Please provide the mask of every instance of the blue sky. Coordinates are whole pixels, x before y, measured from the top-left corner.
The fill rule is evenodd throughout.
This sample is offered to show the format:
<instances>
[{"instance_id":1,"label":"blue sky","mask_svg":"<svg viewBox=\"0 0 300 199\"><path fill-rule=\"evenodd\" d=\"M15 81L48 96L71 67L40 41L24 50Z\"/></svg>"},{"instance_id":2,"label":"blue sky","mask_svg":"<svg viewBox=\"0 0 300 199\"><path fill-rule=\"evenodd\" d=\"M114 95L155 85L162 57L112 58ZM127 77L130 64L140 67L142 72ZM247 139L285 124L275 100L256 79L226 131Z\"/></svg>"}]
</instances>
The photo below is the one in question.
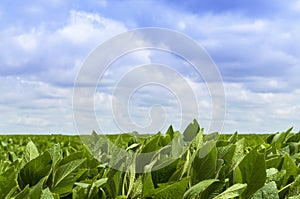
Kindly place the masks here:
<instances>
[{"instance_id":1,"label":"blue sky","mask_svg":"<svg viewBox=\"0 0 300 199\"><path fill-rule=\"evenodd\" d=\"M231 133L237 130L244 133L258 133L282 131L294 126L295 130L300 130L300 25L300 1L258 0L251 0L198 1L194 0L180 1L102 1L97 0L85 1L58 0L48 1L13 1L3 0L0 4L0 123L0 133L65 133L74 134L75 128L73 119L72 100L73 84L82 64L91 51L100 44L113 36L135 28L152 27L166 28L182 32L196 41L206 49L220 71L223 79L226 97L226 115L223 132ZM156 62L173 65L178 72L183 74L193 89L201 95L197 97L200 111L199 122L203 127L208 128L211 111L211 102L204 84L195 77L192 70L187 71L182 68L183 63L174 56L156 52L140 51L121 59L110 68L104 79L105 86L99 87L95 97L101 101L97 115L100 123L104 124L103 131L107 132L111 129L116 132L109 114L111 99L109 86L118 81L124 72L134 65ZM143 88L133 96L130 106L133 116L141 126L150 121L146 113L151 105L160 104L166 107L167 114L171 117L164 122L169 123L178 123L179 107L172 94L154 86ZM128 67L118 68L118 63ZM152 96L164 96L159 99Z\"/></svg>"}]
</instances>

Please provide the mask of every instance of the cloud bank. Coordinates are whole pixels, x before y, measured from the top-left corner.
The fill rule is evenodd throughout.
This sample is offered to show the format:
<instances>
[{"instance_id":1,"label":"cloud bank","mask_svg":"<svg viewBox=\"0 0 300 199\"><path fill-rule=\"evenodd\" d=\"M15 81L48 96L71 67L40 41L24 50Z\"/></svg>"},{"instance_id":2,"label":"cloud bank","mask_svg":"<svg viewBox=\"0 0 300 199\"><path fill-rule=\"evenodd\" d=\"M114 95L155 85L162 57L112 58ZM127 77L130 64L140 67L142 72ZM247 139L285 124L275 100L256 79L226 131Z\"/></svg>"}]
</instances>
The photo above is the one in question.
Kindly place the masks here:
<instances>
[{"instance_id":1,"label":"cloud bank","mask_svg":"<svg viewBox=\"0 0 300 199\"><path fill-rule=\"evenodd\" d=\"M191 0L183 2L179 1L91 1L87 2L75 1L41 1L37 3L26 1L15 5L5 0L0 3L0 90L1 94L0 105L0 133L63 133L76 134L73 118L72 99L73 85L82 64L91 51L103 42L115 35L134 28L151 27L169 28L186 34L205 48L219 69L223 79L226 96L226 116L223 132L231 133L237 130L246 133L266 133L284 130L292 126L300 130L300 79L300 38L299 34L300 1L246 1L240 2L227 0L223 2L197 1ZM183 76L196 93L200 112L198 118L201 125L207 129L211 116L211 100L203 79L176 56L157 52L143 50L121 58L107 70L95 93L98 121L103 124L103 132L117 132L111 117L108 113L111 109L112 89L124 74L139 65L150 63L164 63L171 66ZM151 107L157 104L162 104L167 115L173 115L164 122L173 124L179 121L180 105L171 93L161 87L149 86L135 92L129 105L132 117L140 126L150 122Z\"/></svg>"}]
</instances>

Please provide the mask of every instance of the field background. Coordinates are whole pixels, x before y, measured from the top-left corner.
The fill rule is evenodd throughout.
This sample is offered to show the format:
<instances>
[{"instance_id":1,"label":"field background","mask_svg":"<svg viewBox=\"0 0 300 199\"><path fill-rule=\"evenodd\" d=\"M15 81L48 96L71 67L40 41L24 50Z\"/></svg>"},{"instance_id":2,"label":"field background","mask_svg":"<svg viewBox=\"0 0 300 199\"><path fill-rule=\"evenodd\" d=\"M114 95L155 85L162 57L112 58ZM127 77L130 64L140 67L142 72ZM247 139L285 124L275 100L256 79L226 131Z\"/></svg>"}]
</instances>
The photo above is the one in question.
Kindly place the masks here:
<instances>
[{"instance_id":1,"label":"field background","mask_svg":"<svg viewBox=\"0 0 300 199\"><path fill-rule=\"evenodd\" d=\"M53 198L70 198L74 199L79 198L95 199L100 198L156 198L161 199L170 198L203 199L258 198L277 199L282 198L295 199L299 198L300 190L300 132L296 133L289 129L287 131L273 134L219 134L203 134L203 130L195 120L182 133L173 131L171 126L165 134L158 134L140 135L136 133L113 135L99 135L93 131L90 136L44 135L0 135L0 194L0 198L40 198L44 199ZM156 152L147 160L143 159L143 153ZM128 156L124 156L117 147L133 153ZM143 169L143 173L138 172L139 167Z\"/></svg>"}]
</instances>

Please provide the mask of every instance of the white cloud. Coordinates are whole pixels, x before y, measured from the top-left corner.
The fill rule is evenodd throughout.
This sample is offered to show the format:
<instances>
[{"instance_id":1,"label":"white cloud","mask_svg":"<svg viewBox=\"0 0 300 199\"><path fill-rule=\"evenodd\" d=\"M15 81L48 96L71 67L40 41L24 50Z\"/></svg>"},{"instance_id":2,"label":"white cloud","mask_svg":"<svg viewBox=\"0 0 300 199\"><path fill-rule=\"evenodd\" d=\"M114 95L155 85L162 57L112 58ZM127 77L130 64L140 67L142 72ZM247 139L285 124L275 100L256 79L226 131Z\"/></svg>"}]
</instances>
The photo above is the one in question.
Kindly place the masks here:
<instances>
[{"instance_id":1,"label":"white cloud","mask_svg":"<svg viewBox=\"0 0 300 199\"><path fill-rule=\"evenodd\" d=\"M78 11L71 11L68 21L63 27L59 27L51 30L46 28L46 24L40 24L32 28L28 31L18 27L8 29L1 32L2 36L0 40L2 40L5 48L2 48L1 70L4 74L9 72L11 76L2 76L0 90L2 94L0 101L0 105L2 114L0 115L2 123L1 128L4 133L46 133L50 131L70 133L75 132L73 124L72 101L72 87L64 86L66 84L72 84L83 61L88 52L102 42L114 35L125 31L127 28L120 23L109 19L104 18L97 14L89 13Z\"/></svg>"},{"instance_id":2,"label":"white cloud","mask_svg":"<svg viewBox=\"0 0 300 199\"><path fill-rule=\"evenodd\" d=\"M299 90L295 90L291 92L263 93L253 92L249 90L241 83L225 83L226 96L227 102L227 114L224 131L227 132L235 128L237 130L247 133L267 132L272 133L281 130L283 131L292 126L296 127L296 130L300 128L299 124L300 120L299 107L298 103L300 99L299 94Z\"/></svg>"},{"instance_id":3,"label":"white cloud","mask_svg":"<svg viewBox=\"0 0 300 199\"><path fill-rule=\"evenodd\" d=\"M37 33L35 29L33 29L28 33L22 34L15 37L16 42L24 51L31 52L36 51L37 49L38 44L37 39L39 37L39 33Z\"/></svg>"},{"instance_id":4,"label":"white cloud","mask_svg":"<svg viewBox=\"0 0 300 199\"><path fill-rule=\"evenodd\" d=\"M70 11L70 17L68 25L57 31L57 34L67 41L71 41L73 44L80 45L86 45L86 43L92 43L99 42L95 44L98 44L106 40L117 34L125 31L126 27L122 23L102 17L98 14L89 13L85 12L77 11Z\"/></svg>"},{"instance_id":5,"label":"white cloud","mask_svg":"<svg viewBox=\"0 0 300 199\"><path fill-rule=\"evenodd\" d=\"M33 133L48 133L53 130L55 132L65 131L67 133L73 132L73 126L71 101L72 89L60 88L55 87L43 82L30 81L22 78L8 77L10 78L1 78L1 83L0 88L2 95L0 102L0 106L1 112L0 116L2 123L1 127L2 133L27 133L30 131Z\"/></svg>"}]
</instances>

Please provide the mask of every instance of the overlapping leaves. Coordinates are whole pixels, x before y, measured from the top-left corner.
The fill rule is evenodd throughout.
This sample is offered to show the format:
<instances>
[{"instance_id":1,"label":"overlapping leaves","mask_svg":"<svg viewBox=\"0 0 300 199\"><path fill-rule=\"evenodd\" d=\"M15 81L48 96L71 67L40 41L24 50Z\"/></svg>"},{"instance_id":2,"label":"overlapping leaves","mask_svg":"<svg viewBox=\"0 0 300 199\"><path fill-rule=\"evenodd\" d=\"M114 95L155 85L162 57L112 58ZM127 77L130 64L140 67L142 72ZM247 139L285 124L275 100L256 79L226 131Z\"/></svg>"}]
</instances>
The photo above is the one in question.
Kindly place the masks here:
<instances>
[{"instance_id":1,"label":"overlapping leaves","mask_svg":"<svg viewBox=\"0 0 300 199\"><path fill-rule=\"evenodd\" d=\"M97 135L94 131L91 136L84 137L90 145L86 147L78 142L77 138L59 136L50 138L54 144L49 145L48 139L40 141L44 137L38 137L34 142L20 137L16 139L7 138L1 140L1 149L5 152L1 154L0 165L0 198L41 198L45 199L68 198L85 198L89 199L108 198L179 198L192 199L196 198L205 199L254 198L297 198L300 194L300 133L292 133L292 129L282 133L278 133L268 136L264 141L256 135L254 144L245 139L240 139L237 131L229 138L216 134L205 135L195 119L182 134L174 132L171 125L165 135L160 133L148 136L141 136L135 133L109 137L104 139L104 135ZM145 153L152 154L148 161L141 164L141 156ZM130 152L131 156L125 156L118 148ZM113 164L118 165L120 170L109 167ZM145 173L136 173L137 169L142 169Z\"/></svg>"}]
</instances>

